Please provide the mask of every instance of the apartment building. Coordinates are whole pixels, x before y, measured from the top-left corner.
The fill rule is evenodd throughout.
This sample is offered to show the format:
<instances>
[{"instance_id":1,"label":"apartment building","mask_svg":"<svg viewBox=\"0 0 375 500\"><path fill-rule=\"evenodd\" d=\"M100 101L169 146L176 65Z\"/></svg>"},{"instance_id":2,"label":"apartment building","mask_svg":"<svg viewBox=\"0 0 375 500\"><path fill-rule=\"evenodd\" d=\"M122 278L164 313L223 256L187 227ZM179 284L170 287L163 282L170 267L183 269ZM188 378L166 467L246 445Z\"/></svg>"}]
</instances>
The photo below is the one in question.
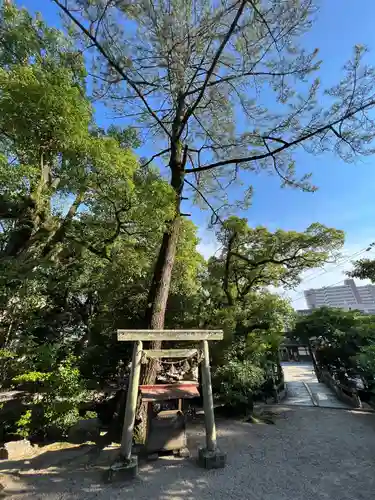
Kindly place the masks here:
<instances>
[{"instance_id":1,"label":"apartment building","mask_svg":"<svg viewBox=\"0 0 375 500\"><path fill-rule=\"evenodd\" d=\"M357 286L353 279L346 279L343 285L327 287L315 289L309 289L304 291L305 298L309 309L315 309L323 306L327 306L341 308L346 310L357 309L367 313L375 314L375 285L371 285Z\"/></svg>"}]
</instances>

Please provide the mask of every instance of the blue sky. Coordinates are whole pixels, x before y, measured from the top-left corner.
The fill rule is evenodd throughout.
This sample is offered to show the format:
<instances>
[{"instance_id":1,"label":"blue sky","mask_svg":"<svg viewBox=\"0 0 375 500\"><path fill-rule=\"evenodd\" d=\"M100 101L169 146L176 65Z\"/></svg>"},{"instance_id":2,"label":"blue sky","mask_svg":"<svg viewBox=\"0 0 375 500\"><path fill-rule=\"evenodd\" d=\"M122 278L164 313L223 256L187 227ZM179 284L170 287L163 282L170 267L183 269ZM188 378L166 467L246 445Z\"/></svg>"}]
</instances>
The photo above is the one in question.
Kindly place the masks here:
<instances>
[{"instance_id":1,"label":"blue sky","mask_svg":"<svg viewBox=\"0 0 375 500\"><path fill-rule=\"evenodd\" d=\"M346 234L345 253L349 255L375 241L375 158L369 157L360 160L354 164L347 164L332 155L327 155L316 157L301 152L296 157L298 167L313 172L313 183L320 188L317 192L310 194L291 189L281 189L277 178L266 175L248 175L248 182L254 184L254 194L253 203L246 215L251 225L264 225L273 230L279 227L285 229L302 230L314 221L345 230ZM313 28L304 38L304 45L310 49L318 47L323 64L319 74L324 88L339 81L342 66L351 55L354 44L358 43L367 45L371 51L367 60L375 66L375 0L346 1L340 0L321 0L321 8ZM40 10L47 23L55 25L60 25L56 7L50 0L18 0L16 4L24 6L31 11ZM199 226L202 239L201 250L207 255L215 250L215 239L206 229L207 212L202 214L198 209L193 209L193 220ZM323 276L309 281L307 287L327 286L345 278L341 273L348 265L328 271ZM293 305L297 308L305 308L304 299L300 298L301 290L307 286L303 284L295 291L287 294L294 299ZM106 119L101 109L97 114L99 122Z\"/></svg>"}]
</instances>

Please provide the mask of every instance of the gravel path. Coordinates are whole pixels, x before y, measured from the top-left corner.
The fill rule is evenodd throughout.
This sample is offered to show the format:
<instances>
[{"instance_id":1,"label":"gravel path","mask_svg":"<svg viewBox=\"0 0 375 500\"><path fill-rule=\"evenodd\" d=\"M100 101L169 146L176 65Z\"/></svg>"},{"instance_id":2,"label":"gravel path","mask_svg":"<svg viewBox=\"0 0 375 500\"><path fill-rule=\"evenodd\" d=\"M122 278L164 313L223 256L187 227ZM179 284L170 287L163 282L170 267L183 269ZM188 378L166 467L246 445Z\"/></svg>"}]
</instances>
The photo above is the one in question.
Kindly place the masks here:
<instances>
[{"instance_id":1,"label":"gravel path","mask_svg":"<svg viewBox=\"0 0 375 500\"><path fill-rule=\"evenodd\" d=\"M33 499L45 499L58 500L83 499L187 500L226 499L273 500L318 500L322 499L343 500L373 499L375 492L375 415L364 412L303 407L305 408L279 406L275 425L254 425L230 421L218 421L220 447L228 452L228 464L225 469L213 471L200 470L192 460L168 458L142 465L140 476L135 482L113 486L103 484L101 478L103 467L115 458L116 450L104 451L94 466L89 454L82 455L82 451L49 452L25 462L0 462L0 481L6 486L7 498L20 500ZM189 429L189 446L193 450L204 441L204 432L200 423Z\"/></svg>"}]
</instances>

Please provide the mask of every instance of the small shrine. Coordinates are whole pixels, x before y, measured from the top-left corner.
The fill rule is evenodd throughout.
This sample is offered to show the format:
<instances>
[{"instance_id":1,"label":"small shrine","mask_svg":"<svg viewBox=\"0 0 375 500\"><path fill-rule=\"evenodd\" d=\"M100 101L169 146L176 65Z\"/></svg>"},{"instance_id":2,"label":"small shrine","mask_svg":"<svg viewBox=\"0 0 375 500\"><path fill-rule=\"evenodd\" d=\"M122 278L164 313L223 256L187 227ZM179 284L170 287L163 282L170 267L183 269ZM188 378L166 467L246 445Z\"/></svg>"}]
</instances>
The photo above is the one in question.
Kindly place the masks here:
<instances>
[{"instance_id":1,"label":"small shrine","mask_svg":"<svg viewBox=\"0 0 375 500\"><path fill-rule=\"evenodd\" d=\"M202 392L206 434L206 446L198 448L198 461L201 466L207 468L220 468L225 466L226 456L217 446L210 367L208 341L223 340L223 331L219 330L118 330L118 341L134 341L132 361L128 388L120 454L120 460L111 466L108 479L137 477L138 471L138 457L132 453L134 423L139 393L143 402L148 402L147 422L146 453L151 454L166 451L172 451L181 456L189 456L186 438L186 422L183 405L185 399L199 397L198 368L201 367ZM143 349L143 341L167 341L199 343L196 348L151 350L153 349ZM156 383L151 385L139 385L141 365L151 360L156 360L158 364Z\"/></svg>"}]
</instances>

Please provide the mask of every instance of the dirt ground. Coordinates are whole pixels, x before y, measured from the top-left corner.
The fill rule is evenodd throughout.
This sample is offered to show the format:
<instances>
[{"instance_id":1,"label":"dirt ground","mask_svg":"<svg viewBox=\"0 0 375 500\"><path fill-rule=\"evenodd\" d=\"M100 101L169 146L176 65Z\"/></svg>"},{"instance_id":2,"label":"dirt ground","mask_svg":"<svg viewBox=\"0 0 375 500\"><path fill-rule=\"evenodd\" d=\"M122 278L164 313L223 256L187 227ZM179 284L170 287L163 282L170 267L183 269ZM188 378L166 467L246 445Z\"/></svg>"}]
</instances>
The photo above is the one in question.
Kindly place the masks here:
<instances>
[{"instance_id":1,"label":"dirt ground","mask_svg":"<svg viewBox=\"0 0 375 500\"><path fill-rule=\"evenodd\" d=\"M118 452L117 448L107 449L96 457L88 446L67 450L51 449L35 457L0 462L0 481L4 486L5 498L18 500L35 499L67 500L72 499L121 499L125 498L163 500L223 499L278 500L310 500L328 499L347 500L373 499L375 489L375 415L361 411L352 411L311 407L298 407L278 406L275 425L257 425L234 421L218 420L218 438L220 447L228 453L228 463L225 469L213 471L202 470L196 465L194 456L189 460L169 457L141 465L139 477L135 482L109 485L102 481L103 474ZM204 443L204 428L200 422L189 428L189 446L194 455L198 446Z\"/></svg>"}]
</instances>

